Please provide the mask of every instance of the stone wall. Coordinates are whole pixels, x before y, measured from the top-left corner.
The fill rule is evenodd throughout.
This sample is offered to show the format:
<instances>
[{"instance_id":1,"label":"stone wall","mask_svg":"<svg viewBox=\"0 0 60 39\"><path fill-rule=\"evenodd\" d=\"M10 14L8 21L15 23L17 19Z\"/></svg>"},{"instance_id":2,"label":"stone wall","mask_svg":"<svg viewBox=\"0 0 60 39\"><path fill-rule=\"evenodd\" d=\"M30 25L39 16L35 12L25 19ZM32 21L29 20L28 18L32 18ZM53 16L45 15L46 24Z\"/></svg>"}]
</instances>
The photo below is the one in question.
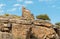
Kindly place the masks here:
<instances>
[{"instance_id":1,"label":"stone wall","mask_svg":"<svg viewBox=\"0 0 60 39\"><path fill-rule=\"evenodd\" d=\"M0 39L13 39L13 35L10 33L4 32L0 32Z\"/></svg>"},{"instance_id":2,"label":"stone wall","mask_svg":"<svg viewBox=\"0 0 60 39\"><path fill-rule=\"evenodd\" d=\"M40 20L40 22L39 21L36 24L35 21L31 22L30 23L26 21L26 23L23 23L22 22L20 24L13 24L13 29L12 32L13 32L13 34L15 37L18 37L19 36L21 39L31 39L31 38L36 38L36 39L54 39L54 38L57 39L58 37L56 35L57 35L53 28L51 28L52 24L50 24L46 22L45 23L47 23L45 26L43 23L40 23L42 20ZM34 34L34 36L33 37L31 37L31 33L33 35ZM26 23L28 23L26 24ZM44 21L44 20L43 20ZM49 24L49 25L48 24ZM47 26L48 25L48 26Z\"/></svg>"},{"instance_id":3,"label":"stone wall","mask_svg":"<svg viewBox=\"0 0 60 39\"><path fill-rule=\"evenodd\" d=\"M4 17L0 18L0 32L1 30L0 37L1 39L59 39L58 35L57 34L52 27L54 25L49 22L44 20L35 20L34 17L33 17L28 10L26 11L25 11L26 9L24 7L23 10L22 14L23 14L21 18L17 19L13 18L4 18L6 17L2 18ZM23 13L25 12L26 12L26 13ZM29 12L28 14L27 11L28 12ZM26 17L26 18L25 19L25 17ZM1 36L2 36L3 37L1 37Z\"/></svg>"},{"instance_id":4,"label":"stone wall","mask_svg":"<svg viewBox=\"0 0 60 39\"><path fill-rule=\"evenodd\" d=\"M22 17L25 19L30 20L34 20L34 16L31 14L30 10L27 9L23 7L22 10Z\"/></svg>"}]
</instances>

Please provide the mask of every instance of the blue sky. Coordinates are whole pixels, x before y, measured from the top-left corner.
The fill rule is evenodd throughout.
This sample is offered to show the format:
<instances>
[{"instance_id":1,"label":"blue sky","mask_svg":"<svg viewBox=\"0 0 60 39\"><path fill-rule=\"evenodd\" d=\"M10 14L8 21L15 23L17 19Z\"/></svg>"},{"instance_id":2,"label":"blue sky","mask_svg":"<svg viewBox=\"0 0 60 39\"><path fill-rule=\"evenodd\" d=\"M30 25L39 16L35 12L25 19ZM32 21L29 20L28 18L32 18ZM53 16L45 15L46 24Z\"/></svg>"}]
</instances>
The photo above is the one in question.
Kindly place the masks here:
<instances>
[{"instance_id":1,"label":"blue sky","mask_svg":"<svg viewBox=\"0 0 60 39\"><path fill-rule=\"evenodd\" d=\"M23 6L30 10L32 14L33 12L34 16L41 14L48 14L48 15L51 19L52 24L53 23L60 22L60 0L0 0L0 15L4 14L5 13L13 14L18 15L20 15L21 17L22 13L22 8L21 10L22 6Z\"/></svg>"}]
</instances>

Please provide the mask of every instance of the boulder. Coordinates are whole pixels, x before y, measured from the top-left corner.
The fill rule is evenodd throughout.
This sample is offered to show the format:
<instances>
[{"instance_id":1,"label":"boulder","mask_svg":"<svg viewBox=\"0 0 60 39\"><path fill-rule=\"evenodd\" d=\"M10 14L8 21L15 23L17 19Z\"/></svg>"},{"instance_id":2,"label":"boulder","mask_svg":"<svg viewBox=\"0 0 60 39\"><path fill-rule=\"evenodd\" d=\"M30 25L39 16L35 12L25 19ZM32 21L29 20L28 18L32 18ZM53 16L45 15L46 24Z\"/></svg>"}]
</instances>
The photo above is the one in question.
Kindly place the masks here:
<instances>
[{"instance_id":1,"label":"boulder","mask_svg":"<svg viewBox=\"0 0 60 39\"><path fill-rule=\"evenodd\" d=\"M51 39L57 39L58 37L56 33L53 28L49 28L40 26L36 26L32 28L32 33L34 33L35 37L37 37L39 39L48 39L46 38Z\"/></svg>"},{"instance_id":2,"label":"boulder","mask_svg":"<svg viewBox=\"0 0 60 39\"><path fill-rule=\"evenodd\" d=\"M54 26L49 22L44 20L36 20L32 23L35 25L37 25L41 26L42 25L43 26L50 27Z\"/></svg>"},{"instance_id":3,"label":"boulder","mask_svg":"<svg viewBox=\"0 0 60 39\"><path fill-rule=\"evenodd\" d=\"M4 32L0 32L0 39L13 39L13 35L10 33Z\"/></svg>"}]
</instances>

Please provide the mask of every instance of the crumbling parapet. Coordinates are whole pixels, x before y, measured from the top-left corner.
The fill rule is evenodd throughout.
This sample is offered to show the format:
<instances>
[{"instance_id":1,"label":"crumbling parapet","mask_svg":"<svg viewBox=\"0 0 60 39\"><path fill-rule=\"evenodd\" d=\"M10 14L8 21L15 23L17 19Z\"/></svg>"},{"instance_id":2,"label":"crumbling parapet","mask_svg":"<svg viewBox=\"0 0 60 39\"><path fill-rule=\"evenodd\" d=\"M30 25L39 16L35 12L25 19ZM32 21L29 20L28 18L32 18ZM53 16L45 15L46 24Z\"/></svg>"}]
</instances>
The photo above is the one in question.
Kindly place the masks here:
<instances>
[{"instance_id":1,"label":"crumbling parapet","mask_svg":"<svg viewBox=\"0 0 60 39\"><path fill-rule=\"evenodd\" d=\"M29 10L24 7L22 7L22 17L27 20L34 20L34 17Z\"/></svg>"}]
</instances>

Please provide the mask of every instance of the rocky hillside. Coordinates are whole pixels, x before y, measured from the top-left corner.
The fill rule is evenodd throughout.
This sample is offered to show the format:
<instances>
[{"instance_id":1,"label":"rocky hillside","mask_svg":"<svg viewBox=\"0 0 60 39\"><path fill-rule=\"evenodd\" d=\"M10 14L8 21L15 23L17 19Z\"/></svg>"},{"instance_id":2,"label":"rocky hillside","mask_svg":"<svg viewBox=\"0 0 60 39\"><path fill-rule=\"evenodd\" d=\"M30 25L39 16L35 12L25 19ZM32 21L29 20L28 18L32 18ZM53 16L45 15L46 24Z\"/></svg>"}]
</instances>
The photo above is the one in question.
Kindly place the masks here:
<instances>
[{"instance_id":1,"label":"rocky hillside","mask_svg":"<svg viewBox=\"0 0 60 39\"><path fill-rule=\"evenodd\" d=\"M50 22L43 20L35 20L34 17L29 10L28 10L23 7L22 10L22 16L18 18L13 18L12 16L4 17L0 16L0 39L59 39L58 35L52 27L53 27L53 23L52 25Z\"/></svg>"}]
</instances>

